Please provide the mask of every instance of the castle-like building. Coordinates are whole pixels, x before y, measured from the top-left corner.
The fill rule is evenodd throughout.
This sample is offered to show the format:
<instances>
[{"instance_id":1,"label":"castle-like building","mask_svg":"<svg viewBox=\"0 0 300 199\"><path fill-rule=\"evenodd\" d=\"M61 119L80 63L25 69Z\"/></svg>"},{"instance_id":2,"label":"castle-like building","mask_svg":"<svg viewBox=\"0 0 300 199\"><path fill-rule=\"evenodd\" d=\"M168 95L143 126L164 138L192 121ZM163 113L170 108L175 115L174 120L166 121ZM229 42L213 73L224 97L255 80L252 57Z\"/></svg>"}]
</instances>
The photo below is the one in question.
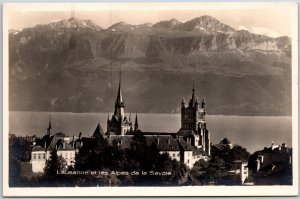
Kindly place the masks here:
<instances>
[{"instance_id":1,"label":"castle-like building","mask_svg":"<svg viewBox=\"0 0 300 199\"><path fill-rule=\"evenodd\" d=\"M106 143L110 144L117 143L123 148L129 148L131 140L135 133L140 133L144 135L148 144L155 143L162 154L163 153L167 153L173 159L185 164L190 168L192 168L195 162L201 159L207 160L210 155L210 149L211 145L210 138L210 134L206 127L206 102L204 98L200 104L199 100L195 96L195 90L193 84L192 95L188 105L183 98L181 105L181 127L178 132L167 133L155 132L144 132L138 129L138 117L136 113L134 126L130 116L126 118L125 111L125 105L122 94L121 73L120 74L119 86L115 102L115 106L113 115L107 119L107 131L105 134L100 124L98 124L92 137L81 137L81 132L78 138L73 136L73 138L66 136L62 133L52 134L51 117L50 120L46 135L40 139L36 139L33 145L31 153L31 162L33 172L43 172L46 162L51 159L51 155L54 151L58 156L62 156L66 160L67 166L74 166L75 162L75 153L78 153L80 148L87 149L87 151L91 151L96 146L103 147L107 146Z\"/></svg>"},{"instance_id":2,"label":"castle-like building","mask_svg":"<svg viewBox=\"0 0 300 199\"><path fill-rule=\"evenodd\" d=\"M177 136L181 136L189 143L198 148L202 148L209 156L210 154L210 134L206 127L206 101L204 97L200 105L199 99L195 97L195 92L194 85L193 83L192 96L187 107L186 104L184 97L181 104L181 129L178 131Z\"/></svg>"},{"instance_id":3,"label":"castle-like building","mask_svg":"<svg viewBox=\"0 0 300 199\"><path fill-rule=\"evenodd\" d=\"M200 159L207 159L210 155L210 149L211 145L210 138L210 134L206 127L206 102L205 97L200 104L200 101L195 96L195 90L193 84L192 96L187 106L184 99L182 100L181 107L181 127L177 133L144 132L138 131L145 136L148 143L155 142L162 153L168 153L170 157L184 163L191 168L196 161ZM121 82L121 76L120 74L119 86L116 100L115 101L115 106L114 113L107 121L107 130L106 135L109 143L118 142L123 148L127 148L133 133L138 130L138 118L136 114L135 122L134 126L131 120L125 116L125 105L123 100Z\"/></svg>"}]
</instances>

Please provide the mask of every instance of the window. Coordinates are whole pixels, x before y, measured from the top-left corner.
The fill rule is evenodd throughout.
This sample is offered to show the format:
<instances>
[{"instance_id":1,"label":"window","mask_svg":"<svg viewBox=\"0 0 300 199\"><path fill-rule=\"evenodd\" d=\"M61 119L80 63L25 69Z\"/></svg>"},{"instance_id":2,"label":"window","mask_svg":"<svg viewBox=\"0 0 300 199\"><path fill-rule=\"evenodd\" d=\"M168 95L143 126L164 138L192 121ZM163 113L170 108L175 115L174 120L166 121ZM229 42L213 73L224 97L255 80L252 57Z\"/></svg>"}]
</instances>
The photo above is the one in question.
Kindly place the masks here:
<instances>
[{"instance_id":1,"label":"window","mask_svg":"<svg viewBox=\"0 0 300 199\"><path fill-rule=\"evenodd\" d=\"M33 154L33 158L31 159L36 159L36 154Z\"/></svg>"},{"instance_id":2,"label":"window","mask_svg":"<svg viewBox=\"0 0 300 199\"><path fill-rule=\"evenodd\" d=\"M41 154L39 153L38 155L38 159L41 159Z\"/></svg>"},{"instance_id":3,"label":"window","mask_svg":"<svg viewBox=\"0 0 300 199\"><path fill-rule=\"evenodd\" d=\"M173 157L175 157L175 154L173 154Z\"/></svg>"},{"instance_id":4,"label":"window","mask_svg":"<svg viewBox=\"0 0 300 199\"><path fill-rule=\"evenodd\" d=\"M45 159L45 152L43 155L43 159Z\"/></svg>"}]
</instances>

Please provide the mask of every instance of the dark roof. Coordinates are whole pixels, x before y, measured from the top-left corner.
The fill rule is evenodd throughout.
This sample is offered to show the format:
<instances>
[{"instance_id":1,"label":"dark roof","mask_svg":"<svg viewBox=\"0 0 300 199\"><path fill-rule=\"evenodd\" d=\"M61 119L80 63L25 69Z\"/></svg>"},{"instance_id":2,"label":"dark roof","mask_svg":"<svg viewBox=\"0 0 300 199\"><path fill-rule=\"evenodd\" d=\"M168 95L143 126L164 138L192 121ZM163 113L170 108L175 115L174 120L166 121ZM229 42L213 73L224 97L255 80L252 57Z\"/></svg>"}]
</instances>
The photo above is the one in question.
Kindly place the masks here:
<instances>
[{"instance_id":1,"label":"dark roof","mask_svg":"<svg viewBox=\"0 0 300 199\"><path fill-rule=\"evenodd\" d=\"M222 151L223 150L227 148L227 145L221 144L218 144L211 146L214 147L217 149Z\"/></svg>"},{"instance_id":2,"label":"dark roof","mask_svg":"<svg viewBox=\"0 0 300 199\"><path fill-rule=\"evenodd\" d=\"M157 136L153 136L153 138L157 145L159 150L162 151L178 151L180 150L180 146L177 140L178 139L176 139L170 135L159 135Z\"/></svg>"},{"instance_id":3,"label":"dark roof","mask_svg":"<svg viewBox=\"0 0 300 199\"><path fill-rule=\"evenodd\" d=\"M177 132L177 136L188 137L194 135L198 135L192 130L185 130L181 129Z\"/></svg>"},{"instance_id":4,"label":"dark roof","mask_svg":"<svg viewBox=\"0 0 300 199\"><path fill-rule=\"evenodd\" d=\"M104 132L100 124L98 122L98 124L92 136L92 137L96 137L100 135L104 135Z\"/></svg>"},{"instance_id":5,"label":"dark roof","mask_svg":"<svg viewBox=\"0 0 300 199\"><path fill-rule=\"evenodd\" d=\"M182 146L182 150L187 151L192 151L196 150L196 147L195 147L190 144L188 144L185 140L181 140L179 141L181 148Z\"/></svg>"},{"instance_id":6,"label":"dark roof","mask_svg":"<svg viewBox=\"0 0 300 199\"><path fill-rule=\"evenodd\" d=\"M46 140L47 146L47 151L51 151L55 149L56 149L56 145L58 141L59 140L63 138L58 137L55 135L53 136L48 140Z\"/></svg>"},{"instance_id":7,"label":"dark roof","mask_svg":"<svg viewBox=\"0 0 300 199\"><path fill-rule=\"evenodd\" d=\"M73 147L66 143L59 143L58 146L57 150L60 151L69 150L67 151L71 150L75 150Z\"/></svg>"},{"instance_id":8,"label":"dark roof","mask_svg":"<svg viewBox=\"0 0 300 199\"><path fill-rule=\"evenodd\" d=\"M108 140L109 144L117 143L120 144L121 148L125 149L126 148L130 148L131 140L133 136L131 135L122 136L120 135L116 135L114 136L110 136Z\"/></svg>"},{"instance_id":9,"label":"dark roof","mask_svg":"<svg viewBox=\"0 0 300 199\"><path fill-rule=\"evenodd\" d=\"M163 135L161 136L165 135L169 135L176 136L176 133L168 132L142 132L142 134L146 136L149 135Z\"/></svg>"},{"instance_id":10,"label":"dark roof","mask_svg":"<svg viewBox=\"0 0 300 199\"><path fill-rule=\"evenodd\" d=\"M46 150L42 147L38 145L32 147L32 151L44 151Z\"/></svg>"}]
</instances>

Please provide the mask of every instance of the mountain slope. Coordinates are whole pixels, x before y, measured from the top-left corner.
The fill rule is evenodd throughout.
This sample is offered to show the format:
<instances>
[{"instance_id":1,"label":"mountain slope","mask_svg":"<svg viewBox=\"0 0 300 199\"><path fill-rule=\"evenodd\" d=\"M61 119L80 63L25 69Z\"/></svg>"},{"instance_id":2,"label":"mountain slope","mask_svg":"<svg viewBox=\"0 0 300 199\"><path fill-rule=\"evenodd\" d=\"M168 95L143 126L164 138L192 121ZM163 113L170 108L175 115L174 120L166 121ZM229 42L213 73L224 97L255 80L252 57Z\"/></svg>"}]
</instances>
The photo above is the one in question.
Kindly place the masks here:
<instances>
[{"instance_id":1,"label":"mountain slope","mask_svg":"<svg viewBox=\"0 0 300 199\"><path fill-rule=\"evenodd\" d=\"M257 35L244 30L236 30L212 17L203 16L183 23L173 19L152 24L131 25L124 22L117 23L106 29L101 28L89 20L81 20L73 18L43 25L39 25L19 31L12 31L9 35L9 42L10 110L24 110L47 111L52 105L54 111L66 111L85 112L92 111L103 112L112 111L114 99L116 95L119 69L122 64L122 82L125 98L126 110L144 112L179 112L181 97L190 97L192 81L195 81L199 97L207 96L210 114L267 115L291 115L291 42L289 37L273 38L261 35Z\"/></svg>"}]
</instances>

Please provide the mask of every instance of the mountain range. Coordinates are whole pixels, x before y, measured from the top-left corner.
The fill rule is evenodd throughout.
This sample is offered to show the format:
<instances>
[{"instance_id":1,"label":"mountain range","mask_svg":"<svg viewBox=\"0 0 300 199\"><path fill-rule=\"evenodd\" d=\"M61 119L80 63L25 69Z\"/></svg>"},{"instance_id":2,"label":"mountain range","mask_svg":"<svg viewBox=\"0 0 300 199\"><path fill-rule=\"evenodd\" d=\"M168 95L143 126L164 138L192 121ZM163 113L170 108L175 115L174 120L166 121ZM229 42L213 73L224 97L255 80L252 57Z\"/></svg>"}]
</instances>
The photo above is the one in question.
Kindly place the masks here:
<instances>
[{"instance_id":1,"label":"mountain range","mask_svg":"<svg viewBox=\"0 0 300 199\"><path fill-rule=\"evenodd\" d=\"M246 30L237 30L210 16L202 16L186 22L181 22L175 19L159 22L154 24L148 23L137 25L132 25L125 22L119 22L107 28L103 28L97 25L90 20L71 18L47 24L42 24L20 30L9 30L9 110L14 111L43 111L90 112L112 112L117 92L120 69L122 74L122 86L126 112L179 113L182 97L188 100L191 95L192 85L194 81L196 94L200 98L205 97L208 103L208 114L241 115L291 115L291 39L286 36L275 38L254 34Z\"/></svg>"}]
</instances>

